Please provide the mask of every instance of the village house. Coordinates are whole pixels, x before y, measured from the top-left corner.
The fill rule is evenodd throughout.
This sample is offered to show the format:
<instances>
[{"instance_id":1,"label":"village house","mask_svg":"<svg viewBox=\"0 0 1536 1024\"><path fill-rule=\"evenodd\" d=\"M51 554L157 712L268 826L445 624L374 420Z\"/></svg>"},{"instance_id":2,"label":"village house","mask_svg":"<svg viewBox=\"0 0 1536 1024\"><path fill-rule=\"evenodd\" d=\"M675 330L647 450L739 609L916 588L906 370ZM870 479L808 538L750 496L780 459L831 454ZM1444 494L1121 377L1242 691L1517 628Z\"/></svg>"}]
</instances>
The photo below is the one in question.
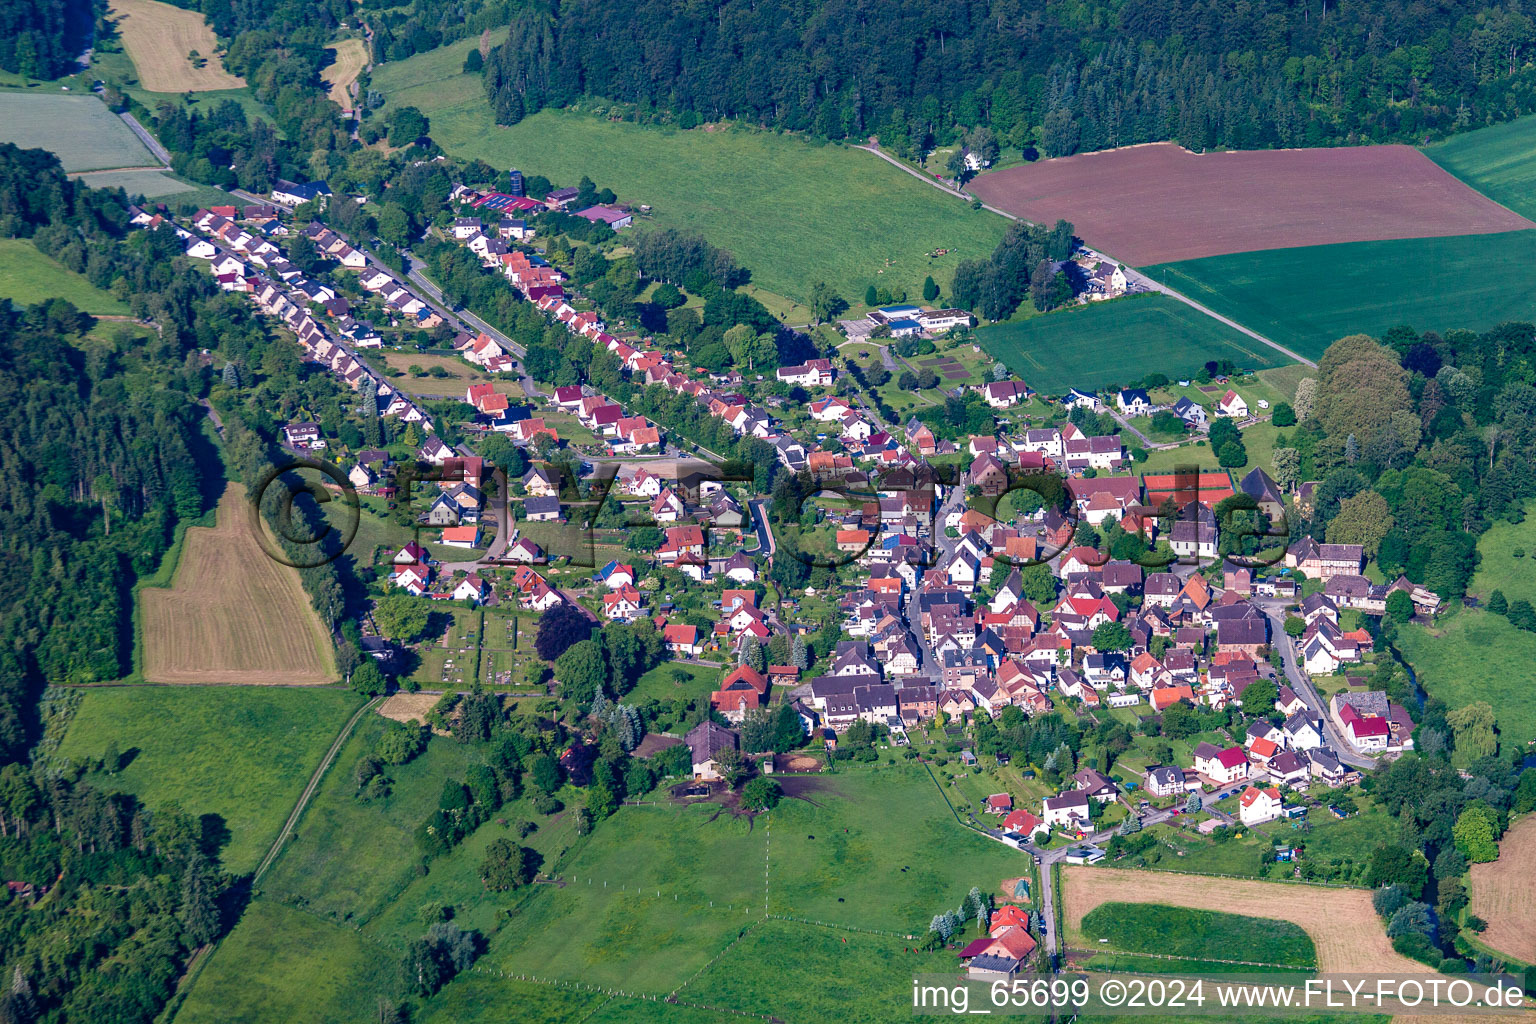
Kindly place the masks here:
<instances>
[{"instance_id":1,"label":"village house","mask_svg":"<svg viewBox=\"0 0 1536 1024\"><path fill-rule=\"evenodd\" d=\"M1059 826L1069 830L1080 830L1088 828L1090 819L1088 793L1080 789L1064 793L1055 797L1045 798L1043 802L1043 819L1048 826Z\"/></svg>"},{"instance_id":2,"label":"village house","mask_svg":"<svg viewBox=\"0 0 1536 1024\"><path fill-rule=\"evenodd\" d=\"M1193 762L1196 772L1218 785L1226 785L1248 778L1250 761L1242 747L1236 746L1220 749L1207 742L1202 742L1193 750Z\"/></svg>"},{"instance_id":3,"label":"village house","mask_svg":"<svg viewBox=\"0 0 1536 1024\"><path fill-rule=\"evenodd\" d=\"M1239 796L1239 818L1244 825L1252 826L1279 817L1282 807L1280 792L1272 787L1261 789L1250 786Z\"/></svg>"},{"instance_id":4,"label":"village house","mask_svg":"<svg viewBox=\"0 0 1536 1024\"><path fill-rule=\"evenodd\" d=\"M686 733L684 742L690 749L693 775L697 780L714 781L721 779L718 769L718 758L724 751L738 749L739 741L737 734L713 721L707 719Z\"/></svg>"},{"instance_id":5,"label":"village house","mask_svg":"<svg viewBox=\"0 0 1536 1024\"><path fill-rule=\"evenodd\" d=\"M1363 546L1351 544L1322 544L1309 537L1305 537L1288 549L1285 556L1285 563L1288 567L1301 570L1309 579L1319 579L1325 582L1337 575L1360 575L1364 562Z\"/></svg>"},{"instance_id":6,"label":"village house","mask_svg":"<svg viewBox=\"0 0 1536 1024\"><path fill-rule=\"evenodd\" d=\"M1228 390L1218 402L1216 410L1218 416L1234 418L1246 418L1249 414L1249 408L1245 400L1234 391Z\"/></svg>"}]
</instances>

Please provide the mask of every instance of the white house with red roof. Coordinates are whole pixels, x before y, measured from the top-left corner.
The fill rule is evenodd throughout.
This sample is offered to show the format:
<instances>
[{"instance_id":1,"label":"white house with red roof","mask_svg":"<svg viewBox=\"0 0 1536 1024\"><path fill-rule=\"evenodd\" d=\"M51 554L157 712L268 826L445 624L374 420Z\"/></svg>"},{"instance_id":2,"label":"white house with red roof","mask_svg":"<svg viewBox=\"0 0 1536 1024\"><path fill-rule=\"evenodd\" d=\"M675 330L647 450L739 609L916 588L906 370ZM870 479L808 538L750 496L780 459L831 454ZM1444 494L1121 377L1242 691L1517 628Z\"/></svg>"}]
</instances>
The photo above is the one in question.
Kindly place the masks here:
<instances>
[{"instance_id":1,"label":"white house with red roof","mask_svg":"<svg viewBox=\"0 0 1536 1024\"><path fill-rule=\"evenodd\" d=\"M670 652L686 658L696 656L699 652L699 632L697 626L690 624L668 624L663 629L663 640Z\"/></svg>"},{"instance_id":2,"label":"white house with red roof","mask_svg":"<svg viewBox=\"0 0 1536 1024\"><path fill-rule=\"evenodd\" d=\"M1229 389L1218 402L1216 410L1218 416L1237 418L1246 418L1249 414L1249 408L1245 400L1234 391Z\"/></svg>"},{"instance_id":3,"label":"white house with red roof","mask_svg":"<svg viewBox=\"0 0 1536 1024\"><path fill-rule=\"evenodd\" d=\"M1239 818L1242 823L1250 826L1275 819L1282 813L1282 800L1278 789L1273 787L1259 788L1251 786L1243 791L1239 798Z\"/></svg>"},{"instance_id":4,"label":"white house with red roof","mask_svg":"<svg viewBox=\"0 0 1536 1024\"><path fill-rule=\"evenodd\" d=\"M1250 764L1247 754L1241 746L1233 746L1223 749L1216 748L1213 744L1202 742L1192 751L1195 771L1219 785L1225 785L1248 778Z\"/></svg>"}]
</instances>

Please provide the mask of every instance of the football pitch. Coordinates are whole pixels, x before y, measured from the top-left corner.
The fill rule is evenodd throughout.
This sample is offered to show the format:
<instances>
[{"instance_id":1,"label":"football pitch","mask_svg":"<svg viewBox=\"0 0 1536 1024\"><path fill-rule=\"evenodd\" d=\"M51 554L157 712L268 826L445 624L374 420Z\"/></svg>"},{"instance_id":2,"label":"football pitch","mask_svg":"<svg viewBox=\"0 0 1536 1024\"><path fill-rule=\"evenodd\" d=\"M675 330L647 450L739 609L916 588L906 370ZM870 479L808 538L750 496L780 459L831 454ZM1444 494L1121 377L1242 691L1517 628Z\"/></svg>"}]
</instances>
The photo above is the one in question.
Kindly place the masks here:
<instances>
[{"instance_id":1,"label":"football pitch","mask_svg":"<svg viewBox=\"0 0 1536 1024\"><path fill-rule=\"evenodd\" d=\"M1231 359L1238 368L1260 370L1289 362L1281 353L1230 328L1175 299L1160 295L1145 295L1069 309L1019 322L978 329L975 336L980 345L1043 394L1061 393L1070 387L1097 389L1116 384L1129 384L1157 371L1172 377L1195 373L1209 360Z\"/></svg>"}]
</instances>

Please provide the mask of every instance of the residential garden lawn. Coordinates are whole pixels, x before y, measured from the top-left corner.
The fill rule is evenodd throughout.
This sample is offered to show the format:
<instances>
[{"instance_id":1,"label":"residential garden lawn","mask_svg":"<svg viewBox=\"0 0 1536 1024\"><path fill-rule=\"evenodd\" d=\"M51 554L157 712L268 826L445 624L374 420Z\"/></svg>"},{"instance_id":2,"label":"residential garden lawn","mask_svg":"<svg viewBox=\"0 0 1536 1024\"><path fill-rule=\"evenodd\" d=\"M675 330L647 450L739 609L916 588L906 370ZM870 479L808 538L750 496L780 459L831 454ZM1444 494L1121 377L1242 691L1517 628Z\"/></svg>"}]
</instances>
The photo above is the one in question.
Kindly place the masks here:
<instances>
[{"instance_id":1,"label":"residential garden lawn","mask_svg":"<svg viewBox=\"0 0 1536 1024\"><path fill-rule=\"evenodd\" d=\"M1468 590L1486 603L1493 590L1500 590L1509 602L1522 599L1536 602L1536 501L1526 504L1526 520L1519 524L1497 522L1479 539L1478 548L1481 559ZM1519 558L1514 555L1517 550L1523 552Z\"/></svg>"},{"instance_id":2,"label":"residential garden lawn","mask_svg":"<svg viewBox=\"0 0 1536 1024\"><path fill-rule=\"evenodd\" d=\"M1281 400L1291 402L1294 398L1297 387L1302 379L1315 375L1316 371L1312 368L1300 363L1290 363L1285 365L1261 371L1256 376L1276 392Z\"/></svg>"},{"instance_id":3,"label":"residential garden lawn","mask_svg":"<svg viewBox=\"0 0 1536 1024\"><path fill-rule=\"evenodd\" d=\"M1134 382L1155 371L1173 378L1197 372L1208 360L1230 359L1242 368L1261 369L1286 363L1285 356L1178 301L1161 295L1145 295L1069 308L1020 322L981 328L974 333L974 340L1040 393L1061 394L1070 386L1093 389Z\"/></svg>"},{"instance_id":4,"label":"residential garden lawn","mask_svg":"<svg viewBox=\"0 0 1536 1024\"><path fill-rule=\"evenodd\" d=\"M59 755L76 762L100 758L110 742L131 759L117 775L94 774L93 781L101 787L133 793L154 810L174 803L190 814L219 816L230 836L220 858L225 869L238 874L251 871L265 853L323 755L361 699L349 691L338 689L270 687L179 687L141 686L87 689L60 745Z\"/></svg>"},{"instance_id":5,"label":"residential garden lawn","mask_svg":"<svg viewBox=\"0 0 1536 1024\"><path fill-rule=\"evenodd\" d=\"M1423 147L1423 152L1447 171L1495 201L1528 217L1536 217L1536 117L1528 116L1503 123L1455 135L1439 143Z\"/></svg>"},{"instance_id":6,"label":"residential garden lawn","mask_svg":"<svg viewBox=\"0 0 1536 1024\"><path fill-rule=\"evenodd\" d=\"M1280 877L1282 869L1288 876L1290 865L1271 865L1261 871L1260 854L1272 844L1268 837L1245 829L1243 839L1234 838L1219 842L1194 832L1167 825L1153 825L1150 830L1163 842L1141 854L1116 862L1116 867L1132 867L1206 875L1221 875L1250 878Z\"/></svg>"},{"instance_id":7,"label":"residential garden lawn","mask_svg":"<svg viewBox=\"0 0 1536 1024\"><path fill-rule=\"evenodd\" d=\"M248 905L242 918L202 969L174 1018L185 1024L224 1024L231 1021L335 1022L360 1020L373 1013L379 996L393 996L397 990L398 956L374 945L353 929L337 926L260 896Z\"/></svg>"},{"instance_id":8,"label":"residential garden lawn","mask_svg":"<svg viewBox=\"0 0 1536 1024\"><path fill-rule=\"evenodd\" d=\"M148 167L159 164L123 121L109 110L101 100L94 96L0 90L0 142L11 142L22 148L44 148L56 154L66 172L132 167Z\"/></svg>"},{"instance_id":9,"label":"residential garden lawn","mask_svg":"<svg viewBox=\"0 0 1536 1024\"><path fill-rule=\"evenodd\" d=\"M389 561L385 553L390 553L414 539L421 541L429 538L439 531L423 528L419 531L397 524L389 512L385 498L360 495L355 535L346 550L360 570ZM327 521L336 529L344 531L350 528L350 508L343 502L328 502L326 508Z\"/></svg>"},{"instance_id":10,"label":"residential garden lawn","mask_svg":"<svg viewBox=\"0 0 1536 1024\"><path fill-rule=\"evenodd\" d=\"M458 356L413 352L400 352L384 350L376 354L375 359L381 359L390 371L402 371L402 375L389 377L389 382L410 394L445 395L462 400L469 384L491 381L496 392L521 399L523 392L516 379L506 375L492 375L467 364ZM408 371L412 365L426 370L429 374L418 376ZM431 371L441 367L449 376L434 376Z\"/></svg>"},{"instance_id":11,"label":"residential garden lawn","mask_svg":"<svg viewBox=\"0 0 1536 1024\"><path fill-rule=\"evenodd\" d=\"M1530 684L1530 667L1536 663L1536 634L1517 629L1504 618L1482 610L1459 609L1440 619L1434 627L1411 625L1401 628L1395 642L1426 692L1454 708L1482 700L1493 706L1502 743L1519 747L1536 737L1536 691Z\"/></svg>"},{"instance_id":12,"label":"residential garden lawn","mask_svg":"<svg viewBox=\"0 0 1536 1024\"><path fill-rule=\"evenodd\" d=\"M451 154L546 176L558 184L573 184L584 175L616 192L621 202L652 205L651 224L700 230L711 243L731 251L752 273L754 285L803 304L817 281L827 281L850 304L859 305L869 284L918 298L926 275L947 289L959 259L986 257L1002 237L1008 222L927 186L870 153L754 129L652 129L567 111L545 110L511 127L496 127L478 75L462 75L462 62L474 40L467 41L374 69L370 86L386 95L391 106L413 105L431 118L432 138ZM790 323L804 323L804 312L769 305ZM930 259L927 253L943 248L948 254Z\"/></svg>"},{"instance_id":13,"label":"residential garden lawn","mask_svg":"<svg viewBox=\"0 0 1536 1024\"><path fill-rule=\"evenodd\" d=\"M107 292L95 287L83 276L68 269L38 250L29 239L0 239L0 299L8 299L18 305L32 305L50 298L63 298L87 313L122 315L129 313L128 307Z\"/></svg>"},{"instance_id":14,"label":"residential garden lawn","mask_svg":"<svg viewBox=\"0 0 1536 1024\"><path fill-rule=\"evenodd\" d=\"M562 411L550 405L540 410L538 414L546 423L557 431L561 439L572 445L599 445L606 451L608 444L608 439L601 439L587 427L573 414ZM507 381L515 387L516 382Z\"/></svg>"},{"instance_id":15,"label":"residential garden lawn","mask_svg":"<svg viewBox=\"0 0 1536 1024\"><path fill-rule=\"evenodd\" d=\"M1326 807L1314 807L1309 810L1306 830L1292 834L1279 827L1274 830L1275 837L1305 844L1304 861L1346 869L1345 873L1333 880L1359 883L1362 879L1368 860L1376 847L1389 840L1395 827L1394 820L1362 793L1355 789L1350 795L1360 809L1359 813L1343 819L1337 818ZM1314 795L1322 794L1326 803L1326 791L1317 791ZM1335 858L1342 862L1333 866Z\"/></svg>"},{"instance_id":16,"label":"residential garden lawn","mask_svg":"<svg viewBox=\"0 0 1536 1024\"><path fill-rule=\"evenodd\" d=\"M1104 938L1111 951L1159 954L1199 960L1238 960L1293 967L1316 967L1317 961L1315 946L1304 930L1290 922L1209 911L1152 904L1110 902L1094 908L1082 920L1080 941L1084 949L1095 949Z\"/></svg>"},{"instance_id":17,"label":"residential garden lawn","mask_svg":"<svg viewBox=\"0 0 1536 1024\"><path fill-rule=\"evenodd\" d=\"M763 304L772 314L785 323L793 325L810 325L814 318L814 313L805 305L754 284L747 284L743 290Z\"/></svg>"},{"instance_id":18,"label":"residential garden lawn","mask_svg":"<svg viewBox=\"0 0 1536 1024\"><path fill-rule=\"evenodd\" d=\"M842 1021L857 1024L893 1021L911 1013L910 978L916 974L935 974L956 969L952 951L907 952L912 944L905 939L857 933L771 919L750 930L720 958L678 992L678 997L789 1021Z\"/></svg>"},{"instance_id":19,"label":"residential garden lawn","mask_svg":"<svg viewBox=\"0 0 1536 1024\"><path fill-rule=\"evenodd\" d=\"M482 759L476 750L444 737L433 737L426 750L405 765L389 767L388 774L393 782L390 795L368 803L357 798L353 770L388 724L381 717L368 715L343 747L297 825L296 831L261 882L265 894L325 919L357 926L375 917L413 881L419 856L413 837L416 828L435 811L444 779L462 778L468 765Z\"/></svg>"},{"instance_id":20,"label":"residential garden lawn","mask_svg":"<svg viewBox=\"0 0 1536 1024\"><path fill-rule=\"evenodd\" d=\"M1494 234L1363 242L1239 253L1146 268L1146 273L1222 314L1314 360L1334 341L1349 334L1364 333L1379 336L1392 326L1408 324L1421 331L1459 328L1483 330L1505 321L1528 321L1536 317L1536 297L1525 289L1509 289L1498 276L1485 273L1488 266L1525 266L1536 258L1536 230Z\"/></svg>"},{"instance_id":21,"label":"residential garden lawn","mask_svg":"<svg viewBox=\"0 0 1536 1024\"><path fill-rule=\"evenodd\" d=\"M665 702L678 699L692 700L708 696L723 678L726 669L713 666L693 665L676 662L664 662L641 676L632 690L623 698L627 702L637 702L650 698ZM691 682L681 685L674 682L674 674L680 672L690 677Z\"/></svg>"}]
</instances>

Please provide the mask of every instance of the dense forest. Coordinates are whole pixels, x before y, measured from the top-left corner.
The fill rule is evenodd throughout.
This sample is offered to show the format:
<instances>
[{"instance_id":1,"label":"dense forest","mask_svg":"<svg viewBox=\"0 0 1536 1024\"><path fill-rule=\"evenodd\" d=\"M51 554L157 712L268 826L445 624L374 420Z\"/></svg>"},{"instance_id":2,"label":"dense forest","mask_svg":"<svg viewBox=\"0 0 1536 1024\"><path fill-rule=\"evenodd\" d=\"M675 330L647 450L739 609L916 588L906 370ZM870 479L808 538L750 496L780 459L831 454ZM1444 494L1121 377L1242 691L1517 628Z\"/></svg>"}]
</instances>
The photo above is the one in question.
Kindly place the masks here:
<instances>
[{"instance_id":1,"label":"dense forest","mask_svg":"<svg viewBox=\"0 0 1536 1024\"><path fill-rule=\"evenodd\" d=\"M0 1021L67 1020L150 1022L168 1000L191 952L219 935L238 912L242 886L219 870L220 827L169 807L153 807L93 788L86 771L116 772L114 748L89 765L59 761L51 752L60 725L68 720L75 696L56 685L118 679L132 673L133 585L158 567L179 527L209 511L224 485L223 463L248 487L267 475L277 457L274 416L290 415L302 405L334 424L344 413L342 389L328 374L301 365L291 338L269 334L242 296L223 293L184 254L173 230L126 230L126 200L121 191L91 190L67 178L52 154L0 144L0 237L25 238L125 303L144 327L98 322L58 298L20 309L0 301L0 548L10 584L0 614L0 875L23 888L0 892ZM300 571L309 598L325 620L336 624L348 599L345 561ZM216 404L224 421L225 460L216 454L198 399ZM272 488L267 513L276 517L282 488Z\"/></svg>"},{"instance_id":2,"label":"dense forest","mask_svg":"<svg viewBox=\"0 0 1536 1024\"><path fill-rule=\"evenodd\" d=\"M94 22L105 12L106 4L100 0L7 0L0 8L0 69L32 78L47 79L67 74L76 67L76 58L90 46Z\"/></svg>"},{"instance_id":3,"label":"dense forest","mask_svg":"<svg viewBox=\"0 0 1536 1024\"><path fill-rule=\"evenodd\" d=\"M1272 472L1283 487L1304 480L1319 481L1311 504L1299 510L1300 523L1318 540L1362 544L1389 578L1402 573L1451 600L1461 599L1477 563L1476 540L1495 520L1523 518L1523 502L1536 492L1536 350L1532 325L1510 323L1480 334L1468 331L1418 334L1409 328L1394 328L1381 342L1359 335L1337 341L1320 360L1316 378L1302 381L1294 406L1297 427L1277 437Z\"/></svg>"},{"instance_id":4,"label":"dense forest","mask_svg":"<svg viewBox=\"0 0 1536 1024\"><path fill-rule=\"evenodd\" d=\"M1057 155L1168 138L1192 148L1310 146L1357 141L1412 140L1536 110L1536 73L1527 60L1536 27L1517 5L1458 0L1431 6L1402 1L1265 0L1235 5L1182 0L1137 0L1048 5L1009 0L731 0L705 6L676 0L592 0L581 4L533 5L513 18L509 38L485 61L485 87L501 123L593 96L671 112L683 126L720 119L742 119L836 139L878 135L885 146L907 156L954 137L957 128L988 127L1005 145Z\"/></svg>"}]
</instances>

